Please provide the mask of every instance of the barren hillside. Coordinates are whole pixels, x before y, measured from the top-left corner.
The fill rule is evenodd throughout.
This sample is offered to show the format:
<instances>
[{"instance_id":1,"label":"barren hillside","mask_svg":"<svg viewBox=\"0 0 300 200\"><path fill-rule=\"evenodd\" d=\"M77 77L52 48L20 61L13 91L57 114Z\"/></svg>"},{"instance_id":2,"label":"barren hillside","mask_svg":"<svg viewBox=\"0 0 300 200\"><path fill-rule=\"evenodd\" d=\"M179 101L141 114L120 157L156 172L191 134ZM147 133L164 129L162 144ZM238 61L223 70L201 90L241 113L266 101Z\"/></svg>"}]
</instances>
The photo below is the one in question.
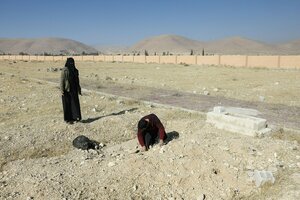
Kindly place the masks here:
<instances>
[{"instance_id":1,"label":"barren hillside","mask_svg":"<svg viewBox=\"0 0 300 200\"><path fill-rule=\"evenodd\" d=\"M160 36L149 38L141 41L136 44L130 48L131 51L135 51L140 52L143 54L145 50L152 54L156 52L156 53L160 53L160 54L164 52L167 53L167 52L172 53L190 53L192 49L195 50L201 49L201 51L204 46L204 44L205 43L194 40L189 39L181 36L173 35L160 35Z\"/></svg>"},{"instance_id":2,"label":"barren hillside","mask_svg":"<svg viewBox=\"0 0 300 200\"><path fill-rule=\"evenodd\" d=\"M286 43L278 44L279 48L280 48L287 52L287 54L299 54L300 50L300 40L293 40L295 41L291 41Z\"/></svg>"},{"instance_id":3,"label":"barren hillside","mask_svg":"<svg viewBox=\"0 0 300 200\"><path fill-rule=\"evenodd\" d=\"M89 46L79 42L73 40L60 38L42 38L38 39L0 39L0 52L8 54L18 54L22 53L31 54L42 54L46 53L51 54L82 54L83 52L88 53L95 53L98 51L97 50Z\"/></svg>"},{"instance_id":4,"label":"barren hillside","mask_svg":"<svg viewBox=\"0 0 300 200\"><path fill-rule=\"evenodd\" d=\"M252 55L263 55L286 54L300 54L299 44L298 46L299 41L293 41L289 43L280 44L270 44L241 37L234 37L211 41L200 41L194 40L180 36L172 35L162 35L143 40L132 46L130 50L133 51L140 52L142 55L146 49L150 54L157 53L168 52L174 54L190 54L192 49L195 54L202 54L202 51L204 48L205 54L234 54L239 55L243 54Z\"/></svg>"},{"instance_id":5,"label":"barren hillside","mask_svg":"<svg viewBox=\"0 0 300 200\"><path fill-rule=\"evenodd\" d=\"M227 38L220 40L214 41L207 43L205 49L209 52L216 54L234 54L261 55L261 54L265 55L280 54L285 53L280 48L275 46L275 45L268 44L261 42L248 39L240 37L233 37L231 38Z\"/></svg>"}]
</instances>

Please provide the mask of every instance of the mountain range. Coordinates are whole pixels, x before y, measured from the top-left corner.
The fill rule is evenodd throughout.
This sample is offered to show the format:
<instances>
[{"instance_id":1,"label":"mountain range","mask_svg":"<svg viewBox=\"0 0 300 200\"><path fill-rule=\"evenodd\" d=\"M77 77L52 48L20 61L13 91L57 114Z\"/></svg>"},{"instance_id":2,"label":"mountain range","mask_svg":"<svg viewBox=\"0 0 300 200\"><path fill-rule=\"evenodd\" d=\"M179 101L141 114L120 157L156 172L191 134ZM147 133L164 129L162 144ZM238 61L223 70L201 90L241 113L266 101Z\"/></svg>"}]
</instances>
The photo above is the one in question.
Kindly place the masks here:
<instances>
[{"instance_id":1,"label":"mountain range","mask_svg":"<svg viewBox=\"0 0 300 200\"><path fill-rule=\"evenodd\" d=\"M139 42L130 48L130 51L144 52L146 50L150 54L155 53L159 53L168 52L174 54L190 54L192 50L194 54L202 54L202 50L206 54L211 54L244 55L257 55L292 54L290 55L300 54L300 40L292 41L287 43L277 44L269 44L262 42L244 38L240 37L236 37L226 38L225 39L207 42L189 39L185 37L174 35L159 35L161 36L152 37L148 39L143 40Z\"/></svg>"},{"instance_id":2,"label":"mountain range","mask_svg":"<svg viewBox=\"0 0 300 200\"><path fill-rule=\"evenodd\" d=\"M0 54L37 54L42 55L40 54L65 55L88 54L98 53L98 51L92 47L77 41L68 39L60 38L40 38L36 39L0 39Z\"/></svg>"},{"instance_id":3,"label":"mountain range","mask_svg":"<svg viewBox=\"0 0 300 200\"><path fill-rule=\"evenodd\" d=\"M133 45L128 47L120 46L90 46L74 40L59 38L20 39L0 39L0 54L46 54L44 53L58 55L95 54L99 53L108 54L139 54L144 55L146 51L149 55L158 54L192 54L200 54L204 53L207 55L216 54L239 55L300 55L300 40L296 40L284 43L276 44L271 44L259 41L257 41L241 37L233 37L212 41L199 41L176 35L161 35L149 38L140 41Z\"/></svg>"}]
</instances>

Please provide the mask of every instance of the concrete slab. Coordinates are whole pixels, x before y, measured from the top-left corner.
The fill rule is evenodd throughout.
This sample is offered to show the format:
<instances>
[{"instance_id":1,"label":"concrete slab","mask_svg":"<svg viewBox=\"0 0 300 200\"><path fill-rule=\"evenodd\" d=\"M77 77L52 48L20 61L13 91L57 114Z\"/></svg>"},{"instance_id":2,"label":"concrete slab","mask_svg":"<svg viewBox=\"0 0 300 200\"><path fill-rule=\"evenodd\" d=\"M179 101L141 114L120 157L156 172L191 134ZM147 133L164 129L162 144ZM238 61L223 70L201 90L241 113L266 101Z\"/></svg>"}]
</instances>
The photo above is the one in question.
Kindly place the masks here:
<instances>
[{"instance_id":1,"label":"concrete slab","mask_svg":"<svg viewBox=\"0 0 300 200\"><path fill-rule=\"evenodd\" d=\"M219 113L224 113L237 114L241 114L249 116L257 116L261 114L258 110L248 108L234 107L228 107L220 106L216 106L213 111Z\"/></svg>"},{"instance_id":2,"label":"concrete slab","mask_svg":"<svg viewBox=\"0 0 300 200\"><path fill-rule=\"evenodd\" d=\"M226 130L250 136L260 136L268 133L272 130L271 129L267 127L267 120L265 119L260 118L251 116L251 115L255 115L259 113L259 112L252 109L247 109L230 107L230 109L223 107L217 106L219 107L214 107L214 111L210 112L207 113L207 122L212 124L216 127L220 129ZM248 114L250 115L245 115Z\"/></svg>"}]
</instances>

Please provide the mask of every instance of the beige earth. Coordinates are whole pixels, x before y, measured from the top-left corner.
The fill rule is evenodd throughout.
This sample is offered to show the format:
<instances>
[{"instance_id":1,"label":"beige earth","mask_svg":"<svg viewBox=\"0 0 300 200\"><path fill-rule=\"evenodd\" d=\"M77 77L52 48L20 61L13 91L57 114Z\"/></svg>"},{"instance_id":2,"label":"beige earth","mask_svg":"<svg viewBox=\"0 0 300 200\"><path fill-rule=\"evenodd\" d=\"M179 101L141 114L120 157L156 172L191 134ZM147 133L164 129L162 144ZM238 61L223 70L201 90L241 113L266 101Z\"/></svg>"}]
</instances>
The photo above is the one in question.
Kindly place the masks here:
<instances>
[{"instance_id":1,"label":"beige earth","mask_svg":"<svg viewBox=\"0 0 300 200\"><path fill-rule=\"evenodd\" d=\"M65 62L0 61L0 166L0 199L146 199L296 199L300 198L300 177L299 130L288 130L280 129L269 136L261 138L247 136L218 129L207 123L205 113L193 112L164 105L147 103L132 99L102 93L95 90L83 90L83 94L80 98L83 121L72 125L64 124L60 94L58 89L60 74L59 68L63 66ZM76 62L82 85L94 84L96 88L102 88L112 84L122 85L127 91L132 87L167 89L200 94L208 90L210 95L250 101L264 101L271 104L283 104L289 106L300 107L300 70L267 69L261 68L249 69L215 66L139 64L126 63ZM151 113L157 114L164 125L169 136L178 135L162 147L156 145L147 152L140 152L136 137L137 123L141 117ZM72 140L79 135L84 135L103 144L102 149L85 151L75 149L72 145ZM275 183L268 183L257 187L250 175L254 170L269 170L275 178Z\"/></svg>"}]
</instances>

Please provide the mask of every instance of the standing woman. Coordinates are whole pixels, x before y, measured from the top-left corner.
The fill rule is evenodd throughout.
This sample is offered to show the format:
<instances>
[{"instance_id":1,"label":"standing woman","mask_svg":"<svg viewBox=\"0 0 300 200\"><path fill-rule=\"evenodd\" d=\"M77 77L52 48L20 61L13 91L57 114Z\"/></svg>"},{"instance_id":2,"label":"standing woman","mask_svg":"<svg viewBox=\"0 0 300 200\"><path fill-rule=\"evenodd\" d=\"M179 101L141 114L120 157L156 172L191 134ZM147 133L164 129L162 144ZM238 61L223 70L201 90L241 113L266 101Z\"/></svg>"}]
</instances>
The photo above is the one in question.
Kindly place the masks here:
<instances>
[{"instance_id":1,"label":"standing woman","mask_svg":"<svg viewBox=\"0 0 300 200\"><path fill-rule=\"evenodd\" d=\"M67 60L61 74L60 88L62 97L62 101L64 114L64 121L67 123L71 124L75 121L80 121L81 119L81 115L79 99L78 94L82 95L81 94L81 88L79 82L79 75L78 71L75 66L75 62L73 58L69 57L71 58L67 58Z\"/></svg>"}]
</instances>

